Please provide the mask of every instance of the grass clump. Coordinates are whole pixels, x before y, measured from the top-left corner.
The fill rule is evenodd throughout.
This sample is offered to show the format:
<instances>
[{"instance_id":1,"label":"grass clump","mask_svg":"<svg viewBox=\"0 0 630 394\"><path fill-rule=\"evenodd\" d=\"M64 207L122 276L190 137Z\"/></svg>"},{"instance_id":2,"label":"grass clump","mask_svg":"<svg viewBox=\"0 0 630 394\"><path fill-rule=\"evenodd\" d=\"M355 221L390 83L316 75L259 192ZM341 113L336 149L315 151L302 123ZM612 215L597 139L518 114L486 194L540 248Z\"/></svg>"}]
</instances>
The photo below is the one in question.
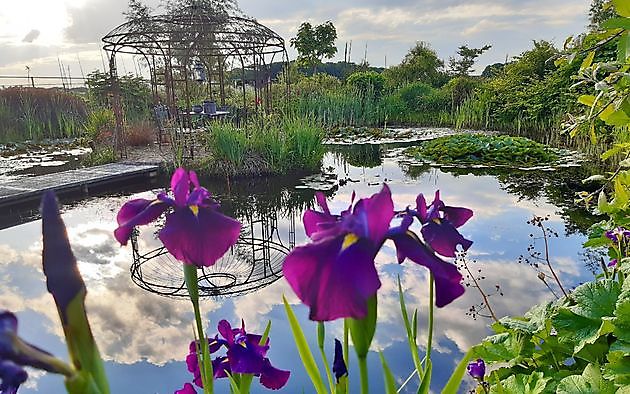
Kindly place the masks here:
<instances>
[{"instance_id":1,"label":"grass clump","mask_svg":"<svg viewBox=\"0 0 630 394\"><path fill-rule=\"evenodd\" d=\"M557 160L558 156L551 148L539 143L523 137L514 137L505 135L497 136L478 134L460 134L439 138L425 142L420 146L410 148L405 152L409 155L443 164L477 164L518 166L550 163Z\"/></svg>"},{"instance_id":2,"label":"grass clump","mask_svg":"<svg viewBox=\"0 0 630 394\"><path fill-rule=\"evenodd\" d=\"M259 119L246 124L242 127L238 127L230 123L217 123L210 126L207 131L206 138L206 147L211 157L199 166L207 168L211 172L217 172L232 176L248 176L270 174L281 174L299 171L313 171L319 168L325 151L322 144L325 133L321 125L312 118L294 117L290 116L276 119L271 118Z\"/></svg>"}]
</instances>

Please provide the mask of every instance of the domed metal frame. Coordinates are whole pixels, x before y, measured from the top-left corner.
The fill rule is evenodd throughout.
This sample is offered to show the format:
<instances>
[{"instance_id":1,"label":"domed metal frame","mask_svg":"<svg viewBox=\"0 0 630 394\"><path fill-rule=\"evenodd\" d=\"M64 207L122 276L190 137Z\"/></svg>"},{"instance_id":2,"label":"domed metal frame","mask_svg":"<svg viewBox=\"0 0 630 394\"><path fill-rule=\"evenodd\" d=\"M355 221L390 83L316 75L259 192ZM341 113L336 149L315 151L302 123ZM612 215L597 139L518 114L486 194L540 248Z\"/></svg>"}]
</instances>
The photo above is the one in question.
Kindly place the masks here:
<instances>
[{"instance_id":1,"label":"domed metal frame","mask_svg":"<svg viewBox=\"0 0 630 394\"><path fill-rule=\"evenodd\" d=\"M242 231L238 241L227 253L212 266L199 269L198 276L199 296L205 297L219 298L246 294L270 285L283 277L282 266L285 257L295 245L295 220L293 216L289 219L288 238L283 240L279 232L276 218L272 216L243 223ZM145 252L140 250L138 239L139 232L135 229L131 239L133 255L133 262L130 269L132 281L141 288L153 293L172 298L185 298L189 296L185 283L182 263L173 258L164 246Z\"/></svg>"},{"instance_id":2,"label":"domed metal frame","mask_svg":"<svg viewBox=\"0 0 630 394\"><path fill-rule=\"evenodd\" d=\"M191 124L190 118L192 111L191 90L196 83L204 85L208 98L222 107L226 107L226 86L228 82L227 73L240 72L240 82L242 105L237 115L242 118L252 111L272 110L271 65L277 61L288 67L288 56L283 38L254 19L222 13L213 13L202 7L191 6L174 13L138 18L118 26L103 37L104 49L108 54L112 83L116 83L117 74L116 59L117 54L141 55L149 71L154 103L167 105L171 115L176 114L182 126ZM114 109L117 119L117 128L122 128L122 113L119 98L114 98ZM247 102L247 84L253 85L254 102ZM183 99L187 108L181 108L176 104ZM284 82L288 93L289 83L285 78ZM167 101L162 103L161 97Z\"/></svg>"}]
</instances>

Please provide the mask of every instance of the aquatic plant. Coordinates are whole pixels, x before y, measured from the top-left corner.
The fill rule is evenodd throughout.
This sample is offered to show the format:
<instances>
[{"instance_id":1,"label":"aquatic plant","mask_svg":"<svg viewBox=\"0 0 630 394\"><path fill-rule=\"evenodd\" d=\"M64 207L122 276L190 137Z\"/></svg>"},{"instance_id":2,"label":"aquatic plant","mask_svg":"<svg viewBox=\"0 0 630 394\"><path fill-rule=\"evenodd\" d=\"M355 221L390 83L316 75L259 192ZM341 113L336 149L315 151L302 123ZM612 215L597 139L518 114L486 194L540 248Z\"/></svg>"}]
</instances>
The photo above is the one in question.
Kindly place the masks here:
<instances>
[{"instance_id":1,"label":"aquatic plant","mask_svg":"<svg viewBox=\"0 0 630 394\"><path fill-rule=\"evenodd\" d=\"M0 122L3 126L0 130L0 140L18 142L20 141L75 137L81 133L81 127L87 116L87 106L84 100L78 95L55 88L48 89L11 87L11 88L0 89Z\"/></svg>"},{"instance_id":2,"label":"aquatic plant","mask_svg":"<svg viewBox=\"0 0 630 394\"><path fill-rule=\"evenodd\" d=\"M323 140L324 132L320 124L313 119L289 116L278 119L271 118L255 119L240 128L230 123L218 123L210 125L205 137L207 150L212 153L212 158L206 162L205 166L222 168L227 176L252 173L256 175L263 174L278 174L297 171L312 171L318 169L324 154Z\"/></svg>"},{"instance_id":3,"label":"aquatic plant","mask_svg":"<svg viewBox=\"0 0 630 394\"><path fill-rule=\"evenodd\" d=\"M419 146L414 148L410 148L405 152L409 155L439 163L452 164L478 164L515 166L532 165L554 162L557 158L556 153L544 145L523 137L499 136L476 134L458 134L453 136L440 137L430 141L424 142Z\"/></svg>"}]
</instances>

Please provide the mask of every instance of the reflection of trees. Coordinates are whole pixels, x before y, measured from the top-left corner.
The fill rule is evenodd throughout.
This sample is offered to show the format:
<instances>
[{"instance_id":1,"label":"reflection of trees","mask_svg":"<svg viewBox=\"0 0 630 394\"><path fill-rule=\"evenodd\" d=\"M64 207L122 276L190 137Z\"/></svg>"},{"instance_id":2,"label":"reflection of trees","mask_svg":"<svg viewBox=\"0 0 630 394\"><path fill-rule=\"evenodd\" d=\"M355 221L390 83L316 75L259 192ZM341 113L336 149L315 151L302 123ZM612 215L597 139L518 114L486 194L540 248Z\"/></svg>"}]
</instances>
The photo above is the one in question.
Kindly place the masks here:
<instances>
[{"instance_id":1,"label":"reflection of trees","mask_svg":"<svg viewBox=\"0 0 630 394\"><path fill-rule=\"evenodd\" d=\"M349 164L353 166L371 168L379 166L382 164L382 155L381 146L377 144L360 144L358 145L338 145L329 147L329 151L340 156Z\"/></svg>"},{"instance_id":2,"label":"reflection of trees","mask_svg":"<svg viewBox=\"0 0 630 394\"><path fill-rule=\"evenodd\" d=\"M579 167L559 168L553 171L507 169L503 168L481 168L477 169L463 168L452 168L440 167L441 171L450 173L456 177L465 175L488 176L493 176L499 181L501 189L506 191L522 200L533 200L545 198L559 209L558 214L564 219L567 235L578 232L585 233L589 227L601 219L574 203L575 193L589 188L580 181L590 176L588 168ZM429 165L407 166L403 167L404 173L413 178L417 178L431 169Z\"/></svg>"}]
</instances>

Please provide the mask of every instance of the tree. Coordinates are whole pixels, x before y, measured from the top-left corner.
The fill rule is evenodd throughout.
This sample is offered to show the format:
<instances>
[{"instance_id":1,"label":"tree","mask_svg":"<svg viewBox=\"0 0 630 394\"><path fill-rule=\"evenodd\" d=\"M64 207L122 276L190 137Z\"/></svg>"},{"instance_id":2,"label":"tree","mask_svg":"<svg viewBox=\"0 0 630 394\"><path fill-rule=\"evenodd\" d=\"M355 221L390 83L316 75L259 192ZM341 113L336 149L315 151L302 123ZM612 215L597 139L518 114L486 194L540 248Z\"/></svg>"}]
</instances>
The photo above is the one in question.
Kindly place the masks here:
<instances>
[{"instance_id":1,"label":"tree","mask_svg":"<svg viewBox=\"0 0 630 394\"><path fill-rule=\"evenodd\" d=\"M299 28L296 37L292 38L290 42L293 47L298 51L298 56L297 63L302 67L312 67L315 74L317 65L321 63L324 58L330 59L336 54L337 50L334 44L337 37L336 29L330 20L314 27L308 22L303 22Z\"/></svg>"},{"instance_id":2,"label":"tree","mask_svg":"<svg viewBox=\"0 0 630 394\"><path fill-rule=\"evenodd\" d=\"M601 24L607 20L616 16L616 14L613 7L607 6L608 0L593 0L590 7L589 12L589 26L588 26L590 30L595 30L599 28Z\"/></svg>"},{"instance_id":3,"label":"tree","mask_svg":"<svg viewBox=\"0 0 630 394\"><path fill-rule=\"evenodd\" d=\"M129 0L128 6L128 10L123 13L127 21L150 18L151 13L151 8L145 4L140 0Z\"/></svg>"},{"instance_id":4,"label":"tree","mask_svg":"<svg viewBox=\"0 0 630 394\"><path fill-rule=\"evenodd\" d=\"M475 62L476 58L491 48L491 45L485 45L480 48L470 48L466 45L463 45L458 48L457 52L458 58L451 57L449 60L449 69L452 74L458 76L467 76L475 70L471 69Z\"/></svg>"},{"instance_id":5,"label":"tree","mask_svg":"<svg viewBox=\"0 0 630 394\"><path fill-rule=\"evenodd\" d=\"M419 40L409 51L405 56L400 65L389 68L384 73L389 85L396 87L413 82L422 82L435 87L440 86L447 81L444 71L444 64L443 60L439 59L435 50L427 43Z\"/></svg>"}]
</instances>

